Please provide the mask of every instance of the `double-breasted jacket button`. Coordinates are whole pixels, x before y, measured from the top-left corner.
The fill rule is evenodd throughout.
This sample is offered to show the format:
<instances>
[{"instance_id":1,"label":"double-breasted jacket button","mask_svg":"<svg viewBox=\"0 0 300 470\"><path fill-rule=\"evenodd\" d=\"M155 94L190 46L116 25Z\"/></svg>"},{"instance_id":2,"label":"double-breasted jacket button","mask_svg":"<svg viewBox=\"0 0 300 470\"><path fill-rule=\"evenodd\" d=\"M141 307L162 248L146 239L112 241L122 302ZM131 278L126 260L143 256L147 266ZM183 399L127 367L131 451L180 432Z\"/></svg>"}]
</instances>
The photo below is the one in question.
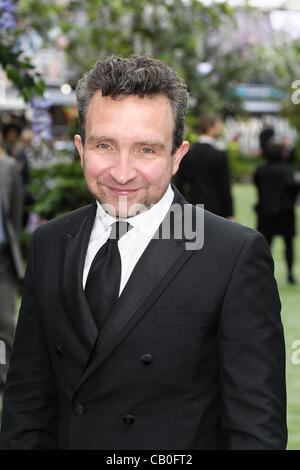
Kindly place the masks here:
<instances>
[{"instance_id":1,"label":"double-breasted jacket button","mask_svg":"<svg viewBox=\"0 0 300 470\"><path fill-rule=\"evenodd\" d=\"M144 354L140 357L141 362L146 365L148 365L152 363L153 359L153 358L152 354L148 353Z\"/></svg>"},{"instance_id":2,"label":"double-breasted jacket button","mask_svg":"<svg viewBox=\"0 0 300 470\"><path fill-rule=\"evenodd\" d=\"M79 403L80 404L77 404L74 408L74 412L77 416L81 416L84 413L85 409L84 411L84 407L83 405Z\"/></svg>"},{"instance_id":3,"label":"double-breasted jacket button","mask_svg":"<svg viewBox=\"0 0 300 470\"><path fill-rule=\"evenodd\" d=\"M129 425L133 424L135 420L134 416L130 415L124 415L123 418L123 423L127 425Z\"/></svg>"},{"instance_id":4,"label":"double-breasted jacket button","mask_svg":"<svg viewBox=\"0 0 300 470\"><path fill-rule=\"evenodd\" d=\"M64 356L63 355L63 353L61 347L58 345L56 345L55 350L56 354L60 357Z\"/></svg>"}]
</instances>

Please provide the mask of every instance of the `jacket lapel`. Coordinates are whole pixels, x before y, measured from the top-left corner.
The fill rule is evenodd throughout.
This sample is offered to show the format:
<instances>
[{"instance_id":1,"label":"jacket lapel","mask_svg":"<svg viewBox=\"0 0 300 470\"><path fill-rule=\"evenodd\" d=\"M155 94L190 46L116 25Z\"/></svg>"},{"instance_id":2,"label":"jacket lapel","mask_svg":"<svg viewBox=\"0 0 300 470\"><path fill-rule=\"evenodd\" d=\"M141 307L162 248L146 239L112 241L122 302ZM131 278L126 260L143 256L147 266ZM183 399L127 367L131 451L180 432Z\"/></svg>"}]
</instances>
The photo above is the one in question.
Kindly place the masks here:
<instances>
[{"instance_id":1,"label":"jacket lapel","mask_svg":"<svg viewBox=\"0 0 300 470\"><path fill-rule=\"evenodd\" d=\"M193 253L193 250L186 250L184 234L181 239L174 239L175 226L179 223L183 225L183 220L179 220L175 218L171 227L170 239L160 239L154 236L139 260L114 308L100 332L95 349L93 359L88 365L82 376L81 382L78 387L82 384L93 371L101 365L140 319L144 316L166 287L181 269ZM178 203L183 207L185 201L175 187L175 197L173 203Z\"/></svg>"},{"instance_id":2,"label":"jacket lapel","mask_svg":"<svg viewBox=\"0 0 300 470\"><path fill-rule=\"evenodd\" d=\"M84 214L72 221L63 235L61 249L60 284L60 292L62 303L71 323L74 327L80 339L85 347L87 354L83 362L83 366L87 360L96 340L98 333L97 327L94 321L84 294L82 283L84 264L89 240L95 217L96 209L96 204L93 204L85 210Z\"/></svg>"}]
</instances>

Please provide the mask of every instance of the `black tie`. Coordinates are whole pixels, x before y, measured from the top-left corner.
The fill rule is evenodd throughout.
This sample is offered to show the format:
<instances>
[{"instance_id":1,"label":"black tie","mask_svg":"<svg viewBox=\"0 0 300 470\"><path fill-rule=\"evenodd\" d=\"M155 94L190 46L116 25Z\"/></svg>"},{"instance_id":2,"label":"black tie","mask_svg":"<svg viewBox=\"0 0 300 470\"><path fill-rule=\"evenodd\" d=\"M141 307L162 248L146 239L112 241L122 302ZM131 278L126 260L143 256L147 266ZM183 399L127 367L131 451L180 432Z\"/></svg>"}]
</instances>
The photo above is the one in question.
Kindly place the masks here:
<instances>
[{"instance_id":1,"label":"black tie","mask_svg":"<svg viewBox=\"0 0 300 470\"><path fill-rule=\"evenodd\" d=\"M128 222L115 222L112 226L110 235L106 243L100 248L95 257L89 271L85 289L85 293L89 306L99 330L100 330L118 298L120 285L121 273L121 260L118 245L118 240L131 228Z\"/></svg>"}]
</instances>

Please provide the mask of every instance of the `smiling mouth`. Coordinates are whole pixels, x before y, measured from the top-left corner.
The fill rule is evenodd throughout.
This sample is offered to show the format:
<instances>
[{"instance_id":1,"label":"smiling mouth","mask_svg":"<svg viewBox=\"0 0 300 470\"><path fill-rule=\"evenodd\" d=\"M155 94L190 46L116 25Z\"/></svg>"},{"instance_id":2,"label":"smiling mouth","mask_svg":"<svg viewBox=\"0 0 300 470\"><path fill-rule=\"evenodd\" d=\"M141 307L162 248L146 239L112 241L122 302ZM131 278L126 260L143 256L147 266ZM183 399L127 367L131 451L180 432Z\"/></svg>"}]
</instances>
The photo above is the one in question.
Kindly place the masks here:
<instances>
[{"instance_id":1,"label":"smiling mouth","mask_svg":"<svg viewBox=\"0 0 300 470\"><path fill-rule=\"evenodd\" d=\"M128 196L132 195L138 191L138 189L122 189L109 187L109 190L114 194L120 196Z\"/></svg>"}]
</instances>

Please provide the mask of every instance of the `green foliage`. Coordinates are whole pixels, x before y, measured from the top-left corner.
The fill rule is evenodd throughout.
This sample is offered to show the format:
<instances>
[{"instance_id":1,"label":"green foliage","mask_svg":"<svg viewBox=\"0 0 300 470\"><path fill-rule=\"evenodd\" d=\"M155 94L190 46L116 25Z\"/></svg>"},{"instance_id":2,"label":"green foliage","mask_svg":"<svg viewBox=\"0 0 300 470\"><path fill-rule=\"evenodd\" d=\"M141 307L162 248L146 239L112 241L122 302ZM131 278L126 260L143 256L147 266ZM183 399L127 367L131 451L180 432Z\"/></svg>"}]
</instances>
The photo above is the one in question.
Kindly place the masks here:
<instances>
[{"instance_id":1,"label":"green foliage","mask_svg":"<svg viewBox=\"0 0 300 470\"><path fill-rule=\"evenodd\" d=\"M237 182L251 182L255 171L258 166L262 164L262 160L259 157L251 155L247 155L247 156L239 154L237 155L231 151L227 151L229 160L231 176L232 181L236 183Z\"/></svg>"},{"instance_id":2,"label":"green foliage","mask_svg":"<svg viewBox=\"0 0 300 470\"><path fill-rule=\"evenodd\" d=\"M49 2L45 0L19 0L17 7L23 30L33 29L40 34L46 47L57 47L57 39L63 38L65 52L72 72L74 86L81 74L88 69L98 60L110 54L129 56L133 54L147 54L163 60L176 69L181 77L186 81L191 98L190 115L197 116L205 112L217 112L224 116L243 114L241 99L233 92L236 84L265 78L275 85L285 88L297 61L297 51L292 51L284 44L249 46L233 46L228 53L221 45L211 40L224 23L230 29L235 27L234 10L225 2L212 4L208 6L199 0L126 0L72 0ZM204 77L196 68L202 61L212 64L212 70ZM249 9L249 15L256 15L255 9ZM187 128L190 133L189 123Z\"/></svg>"},{"instance_id":3,"label":"green foliage","mask_svg":"<svg viewBox=\"0 0 300 470\"><path fill-rule=\"evenodd\" d=\"M228 157L232 182L251 182L253 179L253 175L257 167L262 164L262 160L259 156L253 155L242 155L241 150L239 143L235 141L232 141L228 143L226 150Z\"/></svg>"},{"instance_id":4,"label":"green foliage","mask_svg":"<svg viewBox=\"0 0 300 470\"><path fill-rule=\"evenodd\" d=\"M0 31L0 65L5 71L9 80L13 83L20 92L26 102L28 102L34 95L42 95L44 92L45 84L39 73L36 72L29 58L24 55L22 50L19 45L21 40L21 31L16 29L17 30L5 32L5 36Z\"/></svg>"},{"instance_id":5,"label":"green foliage","mask_svg":"<svg viewBox=\"0 0 300 470\"><path fill-rule=\"evenodd\" d=\"M31 209L35 212L43 219L48 220L90 203L94 200L87 190L79 158L70 163L63 163L54 165L49 168L34 169L31 176L32 180L31 191L35 202Z\"/></svg>"},{"instance_id":6,"label":"green foliage","mask_svg":"<svg viewBox=\"0 0 300 470\"><path fill-rule=\"evenodd\" d=\"M62 36L66 39L65 51L71 68L74 73L74 81L96 61L110 54L126 56L137 54L151 55L164 61L177 70L179 74L187 83L191 98L190 114L197 116L202 113L212 111L224 114L234 114L241 111L241 101L232 94L228 100L229 92L236 82L246 81L257 62L250 56L246 68L244 65L243 52L240 47L226 54L220 52L219 44L211 45L208 38L225 22L231 22L234 28L233 11L225 2L206 6L199 0L167 0L163 3L159 0L88 0L81 2L76 0L49 3L44 0L20 0L19 11L28 28L35 28L44 39L46 46L55 45L56 38ZM203 61L212 63L213 69L206 77L200 76L196 66ZM54 25L58 32L56 37L49 33Z\"/></svg>"},{"instance_id":7,"label":"green foliage","mask_svg":"<svg viewBox=\"0 0 300 470\"><path fill-rule=\"evenodd\" d=\"M300 65L299 61L300 47L299 42L294 41L288 43L283 39L275 44L272 48L260 45L258 51L261 61L265 64L265 68L268 72L270 80L275 81L278 88L284 92L285 98L282 102L282 109L281 113L300 134L300 119L299 86L296 81L300 79ZM300 140L298 136L295 143L296 147L296 169L300 172Z\"/></svg>"},{"instance_id":8,"label":"green foliage","mask_svg":"<svg viewBox=\"0 0 300 470\"><path fill-rule=\"evenodd\" d=\"M20 245L23 258L26 264L28 260L29 251L29 247L31 238L31 233L29 233L25 228L21 231L20 236ZM23 282L22 280L20 283L21 284L20 287L22 290Z\"/></svg>"}]
</instances>

